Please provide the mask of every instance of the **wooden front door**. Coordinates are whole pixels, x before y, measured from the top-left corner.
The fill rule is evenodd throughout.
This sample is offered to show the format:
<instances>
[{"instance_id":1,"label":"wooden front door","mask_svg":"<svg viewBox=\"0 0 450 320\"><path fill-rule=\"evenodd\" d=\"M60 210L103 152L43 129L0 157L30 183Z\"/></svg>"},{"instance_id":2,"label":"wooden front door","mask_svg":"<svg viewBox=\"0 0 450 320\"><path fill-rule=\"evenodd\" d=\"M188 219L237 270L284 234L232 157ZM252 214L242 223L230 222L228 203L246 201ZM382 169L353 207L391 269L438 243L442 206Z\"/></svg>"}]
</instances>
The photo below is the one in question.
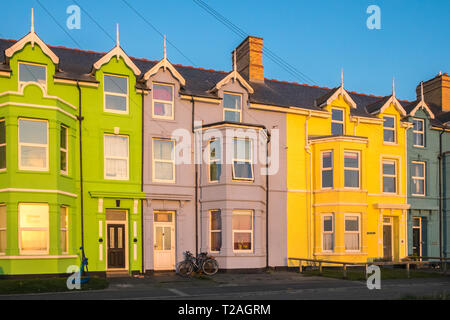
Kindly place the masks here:
<instances>
[{"instance_id":1,"label":"wooden front door","mask_svg":"<svg viewBox=\"0 0 450 320\"><path fill-rule=\"evenodd\" d=\"M383 258L387 260L392 261L393 260L392 249L392 225L385 224L384 226L383 224Z\"/></svg>"},{"instance_id":2,"label":"wooden front door","mask_svg":"<svg viewBox=\"0 0 450 320\"><path fill-rule=\"evenodd\" d=\"M154 213L154 270L175 270L175 230L174 219L175 213L166 211L159 211Z\"/></svg>"},{"instance_id":3,"label":"wooden front door","mask_svg":"<svg viewBox=\"0 0 450 320\"><path fill-rule=\"evenodd\" d=\"M108 244L108 269L119 269L127 267L125 263L126 258L125 243L125 224L108 224L107 230Z\"/></svg>"}]
</instances>

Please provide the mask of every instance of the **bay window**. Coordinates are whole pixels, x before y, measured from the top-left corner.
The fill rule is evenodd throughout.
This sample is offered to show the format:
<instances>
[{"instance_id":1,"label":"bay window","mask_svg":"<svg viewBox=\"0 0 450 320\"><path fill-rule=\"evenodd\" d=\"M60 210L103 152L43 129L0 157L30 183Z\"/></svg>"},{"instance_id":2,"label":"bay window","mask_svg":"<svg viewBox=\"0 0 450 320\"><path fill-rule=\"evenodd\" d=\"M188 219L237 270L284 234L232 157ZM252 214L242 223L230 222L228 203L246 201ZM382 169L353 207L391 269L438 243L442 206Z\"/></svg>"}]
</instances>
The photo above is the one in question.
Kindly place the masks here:
<instances>
[{"instance_id":1,"label":"bay window","mask_svg":"<svg viewBox=\"0 0 450 320\"><path fill-rule=\"evenodd\" d=\"M44 171L48 170L48 122L44 120L19 119L19 169L23 170Z\"/></svg>"},{"instance_id":2,"label":"bay window","mask_svg":"<svg viewBox=\"0 0 450 320\"><path fill-rule=\"evenodd\" d=\"M345 178L344 185L347 188L360 188L360 169L359 152L344 152L344 174Z\"/></svg>"},{"instance_id":3,"label":"bay window","mask_svg":"<svg viewBox=\"0 0 450 320\"><path fill-rule=\"evenodd\" d=\"M233 180L253 180L253 178L252 141L248 139L234 138L233 141L234 150L233 157Z\"/></svg>"},{"instance_id":4,"label":"bay window","mask_svg":"<svg viewBox=\"0 0 450 320\"><path fill-rule=\"evenodd\" d=\"M348 251L360 251L360 216L358 215L346 215L345 218L345 250Z\"/></svg>"},{"instance_id":5,"label":"bay window","mask_svg":"<svg viewBox=\"0 0 450 320\"><path fill-rule=\"evenodd\" d=\"M217 182L220 180L221 172L221 146L220 141L222 141L218 139L214 139L209 142L209 181L212 182Z\"/></svg>"},{"instance_id":6,"label":"bay window","mask_svg":"<svg viewBox=\"0 0 450 320\"><path fill-rule=\"evenodd\" d=\"M104 175L105 179L114 180L129 180L129 137L125 136L105 134L104 137L104 163L105 169Z\"/></svg>"},{"instance_id":7,"label":"bay window","mask_svg":"<svg viewBox=\"0 0 450 320\"><path fill-rule=\"evenodd\" d=\"M321 170L322 182L322 189L334 188L333 187L333 152L331 151L325 151L327 152L322 152L322 160L321 162L322 166Z\"/></svg>"},{"instance_id":8,"label":"bay window","mask_svg":"<svg viewBox=\"0 0 450 320\"><path fill-rule=\"evenodd\" d=\"M325 214L327 215L323 215L322 220L322 236L323 234L322 241L322 250L331 252L334 251L334 218L333 214Z\"/></svg>"},{"instance_id":9,"label":"bay window","mask_svg":"<svg viewBox=\"0 0 450 320\"><path fill-rule=\"evenodd\" d=\"M221 248L222 240L222 230L221 215L221 211L219 210L211 210L210 213L210 251L213 252L219 252Z\"/></svg>"}]
</instances>

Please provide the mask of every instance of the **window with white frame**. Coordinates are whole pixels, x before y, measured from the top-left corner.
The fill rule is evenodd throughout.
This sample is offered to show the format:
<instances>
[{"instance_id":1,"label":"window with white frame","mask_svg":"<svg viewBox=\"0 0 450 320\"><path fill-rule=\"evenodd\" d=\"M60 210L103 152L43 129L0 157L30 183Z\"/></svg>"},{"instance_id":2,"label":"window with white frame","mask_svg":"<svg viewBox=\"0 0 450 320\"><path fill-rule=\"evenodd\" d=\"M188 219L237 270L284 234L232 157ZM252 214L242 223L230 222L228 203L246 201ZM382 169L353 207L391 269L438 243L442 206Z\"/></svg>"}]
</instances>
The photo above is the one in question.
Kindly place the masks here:
<instances>
[{"instance_id":1,"label":"window with white frame","mask_svg":"<svg viewBox=\"0 0 450 320\"><path fill-rule=\"evenodd\" d=\"M221 215L221 211L219 210L211 210L210 213L210 248L211 252L219 252L221 248L222 240L222 230Z\"/></svg>"},{"instance_id":2,"label":"window with white frame","mask_svg":"<svg viewBox=\"0 0 450 320\"><path fill-rule=\"evenodd\" d=\"M105 134L104 137L104 175L105 179L114 180L129 180L129 137L127 136Z\"/></svg>"},{"instance_id":3,"label":"window with white frame","mask_svg":"<svg viewBox=\"0 0 450 320\"><path fill-rule=\"evenodd\" d=\"M223 103L224 107L224 121L241 122L242 116L241 117L242 107L242 95L238 94L224 93Z\"/></svg>"},{"instance_id":4,"label":"window with white frame","mask_svg":"<svg viewBox=\"0 0 450 320\"><path fill-rule=\"evenodd\" d=\"M322 250L325 251L330 251L330 252L334 251L334 218L333 214L326 214L322 216L322 227L323 225L322 234L323 234L322 239Z\"/></svg>"},{"instance_id":5,"label":"window with white frame","mask_svg":"<svg viewBox=\"0 0 450 320\"><path fill-rule=\"evenodd\" d=\"M19 119L19 169L23 170L42 171L48 170L48 122L44 120L28 119Z\"/></svg>"},{"instance_id":6,"label":"window with white frame","mask_svg":"<svg viewBox=\"0 0 450 320\"><path fill-rule=\"evenodd\" d=\"M426 170L426 166L425 162L423 162L413 161L411 165L412 187L412 195L419 196L425 196Z\"/></svg>"},{"instance_id":7,"label":"window with white frame","mask_svg":"<svg viewBox=\"0 0 450 320\"><path fill-rule=\"evenodd\" d=\"M209 143L209 181L212 182L217 182L220 180L221 172L221 140L219 139L212 139Z\"/></svg>"},{"instance_id":8,"label":"window with white frame","mask_svg":"<svg viewBox=\"0 0 450 320\"><path fill-rule=\"evenodd\" d=\"M360 216L358 215L345 215L345 250L348 251L360 251Z\"/></svg>"},{"instance_id":9,"label":"window with white frame","mask_svg":"<svg viewBox=\"0 0 450 320\"><path fill-rule=\"evenodd\" d=\"M334 188L333 187L333 151L325 151L327 152L322 152L322 160L321 162L322 166L321 170L322 182L322 189Z\"/></svg>"},{"instance_id":10,"label":"window with white frame","mask_svg":"<svg viewBox=\"0 0 450 320\"><path fill-rule=\"evenodd\" d=\"M422 119L414 119L412 120L413 124L413 145L416 147L424 147L425 145L425 139L424 120Z\"/></svg>"},{"instance_id":11,"label":"window with white frame","mask_svg":"<svg viewBox=\"0 0 450 320\"><path fill-rule=\"evenodd\" d=\"M6 250L6 241L7 223L6 210L6 206L2 204L0 204L0 254L4 254Z\"/></svg>"},{"instance_id":12,"label":"window with white frame","mask_svg":"<svg viewBox=\"0 0 450 320\"><path fill-rule=\"evenodd\" d=\"M344 185L347 188L360 188L360 167L359 152L344 152L344 174L345 178Z\"/></svg>"},{"instance_id":13,"label":"window with white frame","mask_svg":"<svg viewBox=\"0 0 450 320\"><path fill-rule=\"evenodd\" d=\"M233 180L246 180L250 181L253 180L253 160L252 152L253 154L252 146L252 142L250 139L238 138L234 138L233 141L234 150L233 155Z\"/></svg>"},{"instance_id":14,"label":"window with white frame","mask_svg":"<svg viewBox=\"0 0 450 320\"><path fill-rule=\"evenodd\" d=\"M153 181L162 182L175 182L175 155L174 151L175 147L175 141L171 140L163 139L153 139L153 177Z\"/></svg>"},{"instance_id":15,"label":"window with white frame","mask_svg":"<svg viewBox=\"0 0 450 320\"><path fill-rule=\"evenodd\" d=\"M331 129L332 135L343 135L344 133L344 122L345 124L344 115L344 110L342 109L336 108L332 108L331 111L332 115L331 122Z\"/></svg>"},{"instance_id":16,"label":"window with white frame","mask_svg":"<svg viewBox=\"0 0 450 320\"><path fill-rule=\"evenodd\" d=\"M61 126L60 129L60 167L61 173L66 174L68 174L68 128L65 126Z\"/></svg>"},{"instance_id":17,"label":"window with white frame","mask_svg":"<svg viewBox=\"0 0 450 320\"><path fill-rule=\"evenodd\" d=\"M396 128L395 121L396 121L394 116L383 116L383 132L384 142L391 143L395 143L396 141Z\"/></svg>"},{"instance_id":18,"label":"window with white frame","mask_svg":"<svg viewBox=\"0 0 450 320\"><path fill-rule=\"evenodd\" d=\"M108 75L104 75L104 110L109 112L118 113L128 113L128 79L127 77Z\"/></svg>"},{"instance_id":19,"label":"window with white frame","mask_svg":"<svg viewBox=\"0 0 450 320\"><path fill-rule=\"evenodd\" d=\"M239 251L248 252L253 250L253 211L249 210L234 210L232 217L232 226L233 228L232 232L233 244L233 251Z\"/></svg>"},{"instance_id":20,"label":"window with white frame","mask_svg":"<svg viewBox=\"0 0 450 320\"><path fill-rule=\"evenodd\" d=\"M382 165L383 188L383 193L396 193L397 191L397 164L395 160L383 160Z\"/></svg>"},{"instance_id":21,"label":"window with white frame","mask_svg":"<svg viewBox=\"0 0 450 320\"><path fill-rule=\"evenodd\" d=\"M19 73L19 88L22 88L29 83L36 83L40 85L45 88L47 83L46 70L46 66L42 65L33 64L25 63L18 63Z\"/></svg>"},{"instance_id":22,"label":"window with white frame","mask_svg":"<svg viewBox=\"0 0 450 320\"><path fill-rule=\"evenodd\" d=\"M170 119L174 119L174 86L172 85L156 83L153 83L153 92L152 90L153 97L152 102L153 100L153 117L155 118Z\"/></svg>"},{"instance_id":23,"label":"window with white frame","mask_svg":"<svg viewBox=\"0 0 450 320\"><path fill-rule=\"evenodd\" d=\"M0 119L0 170L5 170L6 168L6 132L5 119Z\"/></svg>"},{"instance_id":24,"label":"window with white frame","mask_svg":"<svg viewBox=\"0 0 450 320\"><path fill-rule=\"evenodd\" d=\"M19 204L19 248L21 254L48 254L49 232L49 206L46 204Z\"/></svg>"},{"instance_id":25,"label":"window with white frame","mask_svg":"<svg viewBox=\"0 0 450 320\"><path fill-rule=\"evenodd\" d=\"M62 253L68 253L68 248L69 244L68 241L69 237L68 226L69 221L68 220L68 207L63 206L61 207L60 208L60 246Z\"/></svg>"}]
</instances>

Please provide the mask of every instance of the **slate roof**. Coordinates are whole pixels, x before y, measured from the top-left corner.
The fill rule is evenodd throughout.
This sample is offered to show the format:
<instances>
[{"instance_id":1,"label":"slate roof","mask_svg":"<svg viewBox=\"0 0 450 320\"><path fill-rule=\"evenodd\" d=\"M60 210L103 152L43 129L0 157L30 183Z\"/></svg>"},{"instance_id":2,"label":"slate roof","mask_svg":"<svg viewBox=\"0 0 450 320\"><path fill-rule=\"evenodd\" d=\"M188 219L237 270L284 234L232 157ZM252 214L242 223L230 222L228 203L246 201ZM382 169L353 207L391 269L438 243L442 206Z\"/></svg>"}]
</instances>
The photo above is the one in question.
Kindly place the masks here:
<instances>
[{"instance_id":1,"label":"slate roof","mask_svg":"<svg viewBox=\"0 0 450 320\"><path fill-rule=\"evenodd\" d=\"M338 88L331 89L323 87L288 82L265 78L265 82L249 82L255 92L249 96L250 102L283 107L295 107L312 110L321 110L320 105L331 97ZM93 82L97 82L92 72L93 64L99 60L105 53L66 48L64 47L48 46L60 58L59 69L55 74L56 78ZM186 85L181 88L183 94L205 97L218 97L210 89L227 76L226 72L180 65L173 65L186 81ZM348 92L357 105L357 108L351 108L351 115L372 118L376 117L371 113L385 103L390 96L380 97L353 92ZM4 51L15 43L15 40L0 39L0 71L11 71L6 62ZM130 57L142 73L141 77L158 62L149 60ZM142 82L138 82L137 87L141 89L145 88ZM403 106L411 104L406 101L400 101Z\"/></svg>"}]
</instances>

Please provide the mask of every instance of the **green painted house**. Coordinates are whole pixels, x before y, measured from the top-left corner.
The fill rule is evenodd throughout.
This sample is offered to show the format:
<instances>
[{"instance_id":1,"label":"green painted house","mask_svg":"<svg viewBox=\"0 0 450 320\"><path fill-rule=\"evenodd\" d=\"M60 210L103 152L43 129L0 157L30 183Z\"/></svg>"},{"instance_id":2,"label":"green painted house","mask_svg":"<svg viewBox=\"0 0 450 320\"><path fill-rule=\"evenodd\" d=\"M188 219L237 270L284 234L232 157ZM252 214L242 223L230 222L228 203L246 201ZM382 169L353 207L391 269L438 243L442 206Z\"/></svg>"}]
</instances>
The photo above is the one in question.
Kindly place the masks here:
<instances>
[{"instance_id":1,"label":"green painted house","mask_svg":"<svg viewBox=\"0 0 450 320\"><path fill-rule=\"evenodd\" d=\"M32 274L63 274L70 265L79 265L82 245L89 260L89 270L95 273L117 272L126 273L141 272L142 266L141 220L142 216L142 97L146 88L138 82L141 71L117 44L108 54L101 54L48 46L37 36L32 25L31 32L20 41L0 40L0 276Z\"/></svg>"}]
</instances>

